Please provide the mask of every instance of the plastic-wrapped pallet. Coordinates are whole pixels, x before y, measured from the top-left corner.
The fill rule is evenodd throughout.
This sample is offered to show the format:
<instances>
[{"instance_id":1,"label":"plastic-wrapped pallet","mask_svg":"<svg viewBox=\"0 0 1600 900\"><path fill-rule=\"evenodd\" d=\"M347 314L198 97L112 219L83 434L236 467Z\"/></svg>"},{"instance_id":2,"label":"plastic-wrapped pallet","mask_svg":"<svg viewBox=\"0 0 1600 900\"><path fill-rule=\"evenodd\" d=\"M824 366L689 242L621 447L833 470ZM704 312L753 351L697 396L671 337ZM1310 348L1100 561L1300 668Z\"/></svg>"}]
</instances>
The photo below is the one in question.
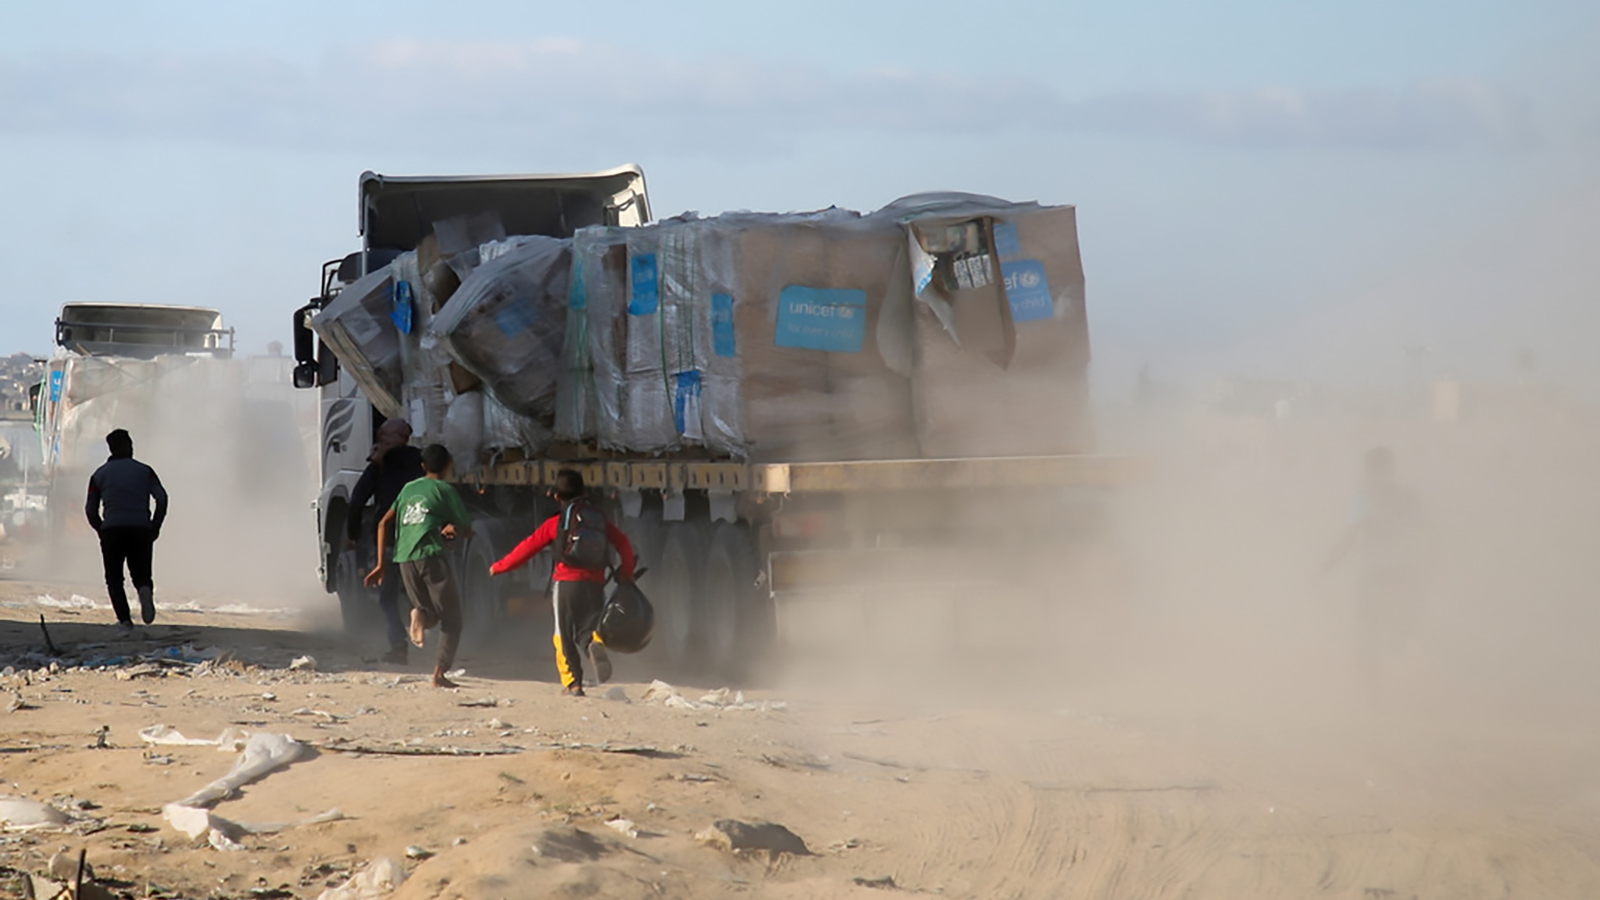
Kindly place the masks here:
<instances>
[{"instance_id":1,"label":"plastic-wrapped pallet","mask_svg":"<svg viewBox=\"0 0 1600 900\"><path fill-rule=\"evenodd\" d=\"M909 387L908 313L897 318L899 334L886 342L901 361L901 372L888 364L879 333L891 320L882 314L899 285L905 284L902 234L894 221L869 221L847 211L797 215L738 214L711 219L681 218L638 229L592 228L578 233L572 308L582 310L582 335L570 335L565 349L560 436L566 439L596 438L604 448L653 453L702 446L715 455L772 459L864 458L915 454Z\"/></svg>"},{"instance_id":2,"label":"plastic-wrapped pallet","mask_svg":"<svg viewBox=\"0 0 1600 900\"><path fill-rule=\"evenodd\" d=\"M482 452L487 458L509 461L528 457L530 453L536 453L550 443L551 433L546 426L526 416L518 414L498 402L492 394L477 392L481 398Z\"/></svg>"},{"instance_id":3,"label":"plastic-wrapped pallet","mask_svg":"<svg viewBox=\"0 0 1600 900\"><path fill-rule=\"evenodd\" d=\"M697 370L692 347L684 344L685 307L693 304L692 270L695 222L682 220L635 228L590 227L576 235L573 289L568 299L573 318L563 356L563 396L556 437L567 440L595 440L603 448L656 454L685 444L674 402L680 391L692 391ZM693 394L685 393L691 420L698 423ZM691 429L689 443L697 443Z\"/></svg>"},{"instance_id":4,"label":"plastic-wrapped pallet","mask_svg":"<svg viewBox=\"0 0 1600 900\"><path fill-rule=\"evenodd\" d=\"M401 359L400 332L394 320L396 280L392 268L385 267L362 278L342 290L334 300L308 323L329 347L375 407L386 417L404 416L406 412L402 401L405 376Z\"/></svg>"},{"instance_id":5,"label":"plastic-wrapped pallet","mask_svg":"<svg viewBox=\"0 0 1600 900\"><path fill-rule=\"evenodd\" d=\"M389 266L395 280L394 319L400 332L398 339L404 377L401 401L415 435L424 442L440 441L444 433L446 419L456 396L449 369L450 360L430 328L437 304L422 275L419 252L408 252L396 258ZM466 472L478 465L475 453L470 457L457 456L457 467Z\"/></svg>"},{"instance_id":6,"label":"plastic-wrapped pallet","mask_svg":"<svg viewBox=\"0 0 1600 900\"><path fill-rule=\"evenodd\" d=\"M1087 367L1089 359L1083 277L1073 208L1020 204L970 195L947 194L910 196L873 215L902 222L909 256L914 302L915 371L912 380L919 443L924 457L1039 455L1089 451L1094 444L1088 411Z\"/></svg>"},{"instance_id":7,"label":"plastic-wrapped pallet","mask_svg":"<svg viewBox=\"0 0 1600 900\"><path fill-rule=\"evenodd\" d=\"M449 300L433 318L429 329L452 359L484 382L498 401L512 411L549 425L556 410L556 390L566 319L571 258L569 241L539 237L522 237L510 242L504 251L474 268Z\"/></svg>"},{"instance_id":8,"label":"plastic-wrapped pallet","mask_svg":"<svg viewBox=\"0 0 1600 900\"><path fill-rule=\"evenodd\" d=\"M903 240L896 225L838 209L803 215L723 217L718 225L736 236L734 294L731 303L731 330L724 324L720 337L738 361L739 412L746 448L752 458L795 460L893 458L915 455L904 308L907 303Z\"/></svg>"}]
</instances>

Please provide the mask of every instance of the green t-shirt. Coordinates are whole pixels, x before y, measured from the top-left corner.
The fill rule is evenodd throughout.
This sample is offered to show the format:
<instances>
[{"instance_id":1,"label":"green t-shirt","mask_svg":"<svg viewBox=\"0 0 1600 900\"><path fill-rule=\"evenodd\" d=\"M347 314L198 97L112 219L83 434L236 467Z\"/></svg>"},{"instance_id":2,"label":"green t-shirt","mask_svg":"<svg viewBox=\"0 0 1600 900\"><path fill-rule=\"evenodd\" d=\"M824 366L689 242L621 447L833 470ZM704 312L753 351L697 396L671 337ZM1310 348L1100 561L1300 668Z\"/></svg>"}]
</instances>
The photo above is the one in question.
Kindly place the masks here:
<instances>
[{"instance_id":1,"label":"green t-shirt","mask_svg":"<svg viewBox=\"0 0 1600 900\"><path fill-rule=\"evenodd\" d=\"M445 481L423 477L407 483L396 497L393 507L396 511L396 542L393 560L397 563L426 558L444 552L445 542L439 531L446 523L454 523L459 529L470 525L469 515L460 496L453 486Z\"/></svg>"}]
</instances>

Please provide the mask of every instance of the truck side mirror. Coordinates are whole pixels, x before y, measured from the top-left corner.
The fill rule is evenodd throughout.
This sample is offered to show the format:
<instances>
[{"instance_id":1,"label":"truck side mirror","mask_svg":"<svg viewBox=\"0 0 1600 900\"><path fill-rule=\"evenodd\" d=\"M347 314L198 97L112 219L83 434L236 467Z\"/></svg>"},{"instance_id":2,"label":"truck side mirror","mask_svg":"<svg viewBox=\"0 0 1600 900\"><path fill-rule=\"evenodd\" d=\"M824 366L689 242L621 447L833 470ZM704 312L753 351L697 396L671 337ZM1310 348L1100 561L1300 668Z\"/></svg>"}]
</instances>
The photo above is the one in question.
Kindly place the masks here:
<instances>
[{"instance_id":1,"label":"truck side mirror","mask_svg":"<svg viewBox=\"0 0 1600 900\"><path fill-rule=\"evenodd\" d=\"M320 305L319 301L313 301L293 312L292 328L295 364L292 377L294 388L305 389L319 386L319 366L316 359L315 348L315 337L307 323L307 319Z\"/></svg>"}]
</instances>

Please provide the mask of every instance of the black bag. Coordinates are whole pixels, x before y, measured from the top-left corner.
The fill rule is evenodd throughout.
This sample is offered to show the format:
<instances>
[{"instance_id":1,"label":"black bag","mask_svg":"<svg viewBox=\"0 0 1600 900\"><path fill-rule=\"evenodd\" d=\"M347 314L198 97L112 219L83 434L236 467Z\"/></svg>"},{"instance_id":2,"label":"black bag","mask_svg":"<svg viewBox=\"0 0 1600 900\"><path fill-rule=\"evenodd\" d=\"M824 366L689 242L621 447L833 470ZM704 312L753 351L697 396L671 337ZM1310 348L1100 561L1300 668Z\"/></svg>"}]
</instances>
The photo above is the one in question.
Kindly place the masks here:
<instances>
[{"instance_id":1,"label":"black bag","mask_svg":"<svg viewBox=\"0 0 1600 900\"><path fill-rule=\"evenodd\" d=\"M634 581L619 582L604 606L597 628L601 641L608 650L624 653L635 653L644 649L650 642L653 632L653 606Z\"/></svg>"},{"instance_id":2,"label":"black bag","mask_svg":"<svg viewBox=\"0 0 1600 900\"><path fill-rule=\"evenodd\" d=\"M576 500L568 504L562 515L559 540L559 561L571 568L590 570L604 570L610 561L610 549L606 517L602 511L582 500Z\"/></svg>"}]
</instances>

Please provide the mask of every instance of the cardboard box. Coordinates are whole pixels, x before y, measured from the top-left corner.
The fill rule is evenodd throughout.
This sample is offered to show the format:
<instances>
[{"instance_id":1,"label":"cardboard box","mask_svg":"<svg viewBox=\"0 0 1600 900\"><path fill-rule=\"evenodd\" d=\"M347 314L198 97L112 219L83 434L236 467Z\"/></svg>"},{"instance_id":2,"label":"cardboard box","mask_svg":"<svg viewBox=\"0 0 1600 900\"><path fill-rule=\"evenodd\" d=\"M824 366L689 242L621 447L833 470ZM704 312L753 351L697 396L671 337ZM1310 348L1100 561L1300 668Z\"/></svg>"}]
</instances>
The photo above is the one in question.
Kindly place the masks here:
<instances>
[{"instance_id":1,"label":"cardboard box","mask_svg":"<svg viewBox=\"0 0 1600 900\"><path fill-rule=\"evenodd\" d=\"M1073 207L978 203L953 203L908 219L905 223L914 289L921 288L912 318L917 363L912 382L919 444L924 457L1040 455L1085 452L1094 449L1086 380L1089 355L1083 276ZM965 234L966 240L941 239Z\"/></svg>"},{"instance_id":2,"label":"cardboard box","mask_svg":"<svg viewBox=\"0 0 1600 900\"><path fill-rule=\"evenodd\" d=\"M452 359L484 382L500 403L514 412L548 425L554 421L558 378L566 328L571 257L570 242L544 237L522 237L502 254L475 268L431 322L430 329Z\"/></svg>"},{"instance_id":3,"label":"cardboard box","mask_svg":"<svg viewBox=\"0 0 1600 900\"><path fill-rule=\"evenodd\" d=\"M402 400L404 381L399 330L394 320L396 282L391 268L385 267L344 288L334 301L312 318L309 325L330 348L375 407L387 418L403 416L405 412Z\"/></svg>"}]
</instances>

